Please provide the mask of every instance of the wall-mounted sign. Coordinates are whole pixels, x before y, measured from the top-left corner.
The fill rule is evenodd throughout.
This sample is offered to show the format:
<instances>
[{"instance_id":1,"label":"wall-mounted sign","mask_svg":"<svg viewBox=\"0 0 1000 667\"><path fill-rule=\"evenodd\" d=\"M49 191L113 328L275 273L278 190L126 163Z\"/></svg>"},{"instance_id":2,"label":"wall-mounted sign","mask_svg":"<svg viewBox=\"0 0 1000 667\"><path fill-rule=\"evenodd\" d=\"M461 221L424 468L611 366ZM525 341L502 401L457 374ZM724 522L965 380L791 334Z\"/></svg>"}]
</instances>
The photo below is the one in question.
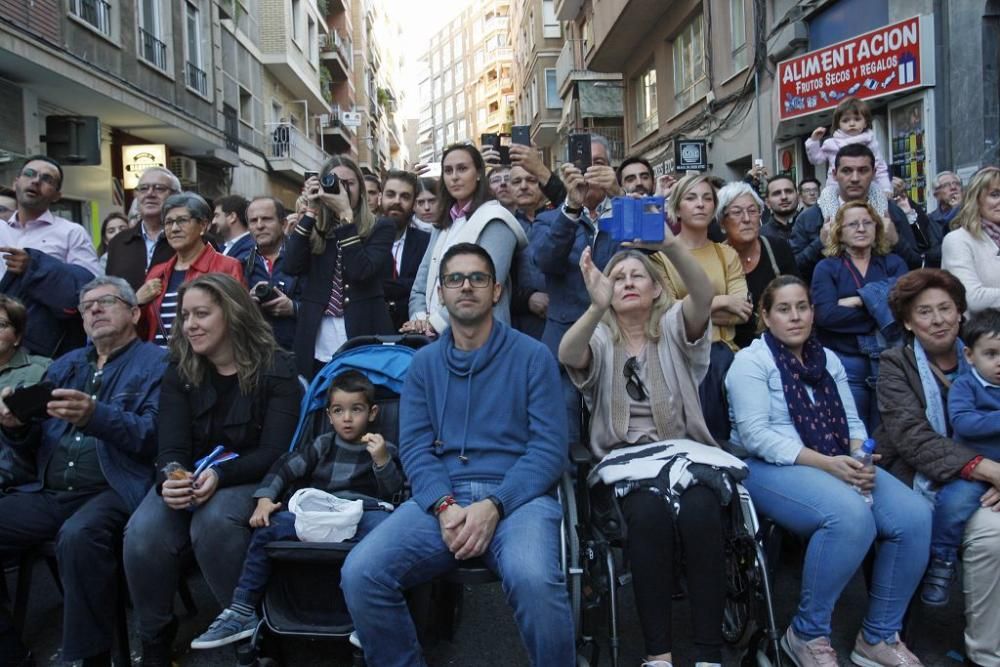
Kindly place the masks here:
<instances>
[{"instance_id":1,"label":"wall-mounted sign","mask_svg":"<svg viewBox=\"0 0 1000 667\"><path fill-rule=\"evenodd\" d=\"M123 185L126 190L132 190L136 188L139 180L145 170L151 167L166 167L166 146L161 144L153 145L127 145L122 147L123 171Z\"/></svg>"},{"instance_id":2,"label":"wall-mounted sign","mask_svg":"<svg viewBox=\"0 0 1000 667\"><path fill-rule=\"evenodd\" d=\"M874 98L930 84L933 68L921 54L921 47L932 39L933 32L929 27L929 19L913 17L829 46L780 62L777 71L780 94L780 119L784 120L833 108L845 97Z\"/></svg>"},{"instance_id":3,"label":"wall-mounted sign","mask_svg":"<svg viewBox=\"0 0 1000 667\"><path fill-rule=\"evenodd\" d=\"M678 173L692 170L697 171L707 171L709 168L707 152L707 143L705 139L677 139L675 142L675 169Z\"/></svg>"}]
</instances>

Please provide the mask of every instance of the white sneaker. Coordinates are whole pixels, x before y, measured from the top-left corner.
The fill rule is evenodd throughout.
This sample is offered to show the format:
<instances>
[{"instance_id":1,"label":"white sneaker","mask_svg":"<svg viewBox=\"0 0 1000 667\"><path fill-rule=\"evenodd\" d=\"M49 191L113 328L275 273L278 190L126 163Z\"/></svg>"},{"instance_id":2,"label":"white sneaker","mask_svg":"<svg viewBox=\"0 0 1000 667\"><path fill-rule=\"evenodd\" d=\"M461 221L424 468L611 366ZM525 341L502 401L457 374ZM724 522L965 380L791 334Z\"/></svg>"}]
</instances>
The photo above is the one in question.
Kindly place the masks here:
<instances>
[{"instance_id":1,"label":"white sneaker","mask_svg":"<svg viewBox=\"0 0 1000 667\"><path fill-rule=\"evenodd\" d=\"M359 649L363 648L360 641L356 630L350 633L349 638L349 643L353 646Z\"/></svg>"}]
</instances>

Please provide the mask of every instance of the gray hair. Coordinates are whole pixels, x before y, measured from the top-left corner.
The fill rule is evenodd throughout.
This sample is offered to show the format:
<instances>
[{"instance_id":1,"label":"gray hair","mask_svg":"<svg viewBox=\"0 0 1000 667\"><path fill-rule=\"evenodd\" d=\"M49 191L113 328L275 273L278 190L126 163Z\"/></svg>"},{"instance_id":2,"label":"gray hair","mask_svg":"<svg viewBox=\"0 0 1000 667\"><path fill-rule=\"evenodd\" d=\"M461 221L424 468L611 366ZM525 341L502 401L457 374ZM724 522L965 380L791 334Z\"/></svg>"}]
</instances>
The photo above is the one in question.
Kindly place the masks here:
<instances>
[{"instance_id":1,"label":"gray hair","mask_svg":"<svg viewBox=\"0 0 1000 667\"><path fill-rule=\"evenodd\" d=\"M591 144L596 143L604 147L610 162L611 156L611 149L609 141L607 138L600 134L595 133L591 133Z\"/></svg>"},{"instance_id":2,"label":"gray hair","mask_svg":"<svg viewBox=\"0 0 1000 667\"><path fill-rule=\"evenodd\" d=\"M955 173L951 171L945 170L937 173L934 179L932 191L938 190L941 186L941 179L946 176L953 176L959 181L959 185L963 185L960 177Z\"/></svg>"},{"instance_id":3,"label":"gray hair","mask_svg":"<svg viewBox=\"0 0 1000 667\"><path fill-rule=\"evenodd\" d=\"M164 202L161 213L161 220L165 220L166 216L171 209L183 207L187 208L193 217L203 221L209 221L213 218L213 213L206 200L197 193L190 191L186 191L169 196Z\"/></svg>"},{"instance_id":4,"label":"gray hair","mask_svg":"<svg viewBox=\"0 0 1000 667\"><path fill-rule=\"evenodd\" d=\"M122 278L115 276L106 275L95 278L83 286L79 294L79 301L83 302L85 293L103 286L113 286L118 292L118 296L123 299L126 303L132 307L137 307L138 303L136 293L128 282Z\"/></svg>"},{"instance_id":5,"label":"gray hair","mask_svg":"<svg viewBox=\"0 0 1000 667\"><path fill-rule=\"evenodd\" d=\"M764 205L758 193L748 184L742 181L738 181L725 184L718 192L717 195L718 201L716 209L716 220L721 225L729 206L737 199L745 195L750 195L759 208L763 211Z\"/></svg>"},{"instance_id":6,"label":"gray hair","mask_svg":"<svg viewBox=\"0 0 1000 667\"><path fill-rule=\"evenodd\" d=\"M155 166L147 168L143 172L140 181L147 174L161 173L168 177L170 183L171 191L175 193L181 192L181 184L178 177L171 171L164 167Z\"/></svg>"}]
</instances>

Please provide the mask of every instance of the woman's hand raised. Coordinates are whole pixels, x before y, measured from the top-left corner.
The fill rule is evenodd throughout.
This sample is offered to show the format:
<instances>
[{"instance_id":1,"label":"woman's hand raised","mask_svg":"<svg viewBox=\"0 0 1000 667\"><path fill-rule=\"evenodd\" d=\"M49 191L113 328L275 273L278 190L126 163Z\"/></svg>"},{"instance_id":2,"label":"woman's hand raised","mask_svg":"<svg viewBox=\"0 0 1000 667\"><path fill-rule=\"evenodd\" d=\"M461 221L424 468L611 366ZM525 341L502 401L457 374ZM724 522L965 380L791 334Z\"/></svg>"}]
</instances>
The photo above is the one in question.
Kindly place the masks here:
<instances>
[{"instance_id":1,"label":"woman's hand raised","mask_svg":"<svg viewBox=\"0 0 1000 667\"><path fill-rule=\"evenodd\" d=\"M588 247L583 250L580 260L580 267L582 275L593 305L600 309L605 310L610 307L613 295L613 282L597 268L592 259L591 249Z\"/></svg>"}]
</instances>

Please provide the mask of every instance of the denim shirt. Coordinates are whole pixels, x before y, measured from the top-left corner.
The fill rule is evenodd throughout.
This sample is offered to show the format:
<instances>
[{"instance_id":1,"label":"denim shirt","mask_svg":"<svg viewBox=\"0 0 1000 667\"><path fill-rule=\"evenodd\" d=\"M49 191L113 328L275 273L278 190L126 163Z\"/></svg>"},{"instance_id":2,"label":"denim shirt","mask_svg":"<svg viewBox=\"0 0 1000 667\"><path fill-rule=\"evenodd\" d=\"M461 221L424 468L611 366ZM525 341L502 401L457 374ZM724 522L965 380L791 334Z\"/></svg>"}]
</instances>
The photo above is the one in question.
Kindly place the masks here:
<instances>
[{"instance_id":1,"label":"denim shirt","mask_svg":"<svg viewBox=\"0 0 1000 667\"><path fill-rule=\"evenodd\" d=\"M777 465L793 465L804 445L790 418L780 373L767 343L759 338L737 353L725 381L729 399L729 412L732 429L730 440L732 444L747 451L750 455ZM828 371L834 379L847 417L850 439L864 440L868 436L864 424L858 417L843 365L833 351L825 349ZM811 388L807 387L807 392L812 396Z\"/></svg>"}]
</instances>

